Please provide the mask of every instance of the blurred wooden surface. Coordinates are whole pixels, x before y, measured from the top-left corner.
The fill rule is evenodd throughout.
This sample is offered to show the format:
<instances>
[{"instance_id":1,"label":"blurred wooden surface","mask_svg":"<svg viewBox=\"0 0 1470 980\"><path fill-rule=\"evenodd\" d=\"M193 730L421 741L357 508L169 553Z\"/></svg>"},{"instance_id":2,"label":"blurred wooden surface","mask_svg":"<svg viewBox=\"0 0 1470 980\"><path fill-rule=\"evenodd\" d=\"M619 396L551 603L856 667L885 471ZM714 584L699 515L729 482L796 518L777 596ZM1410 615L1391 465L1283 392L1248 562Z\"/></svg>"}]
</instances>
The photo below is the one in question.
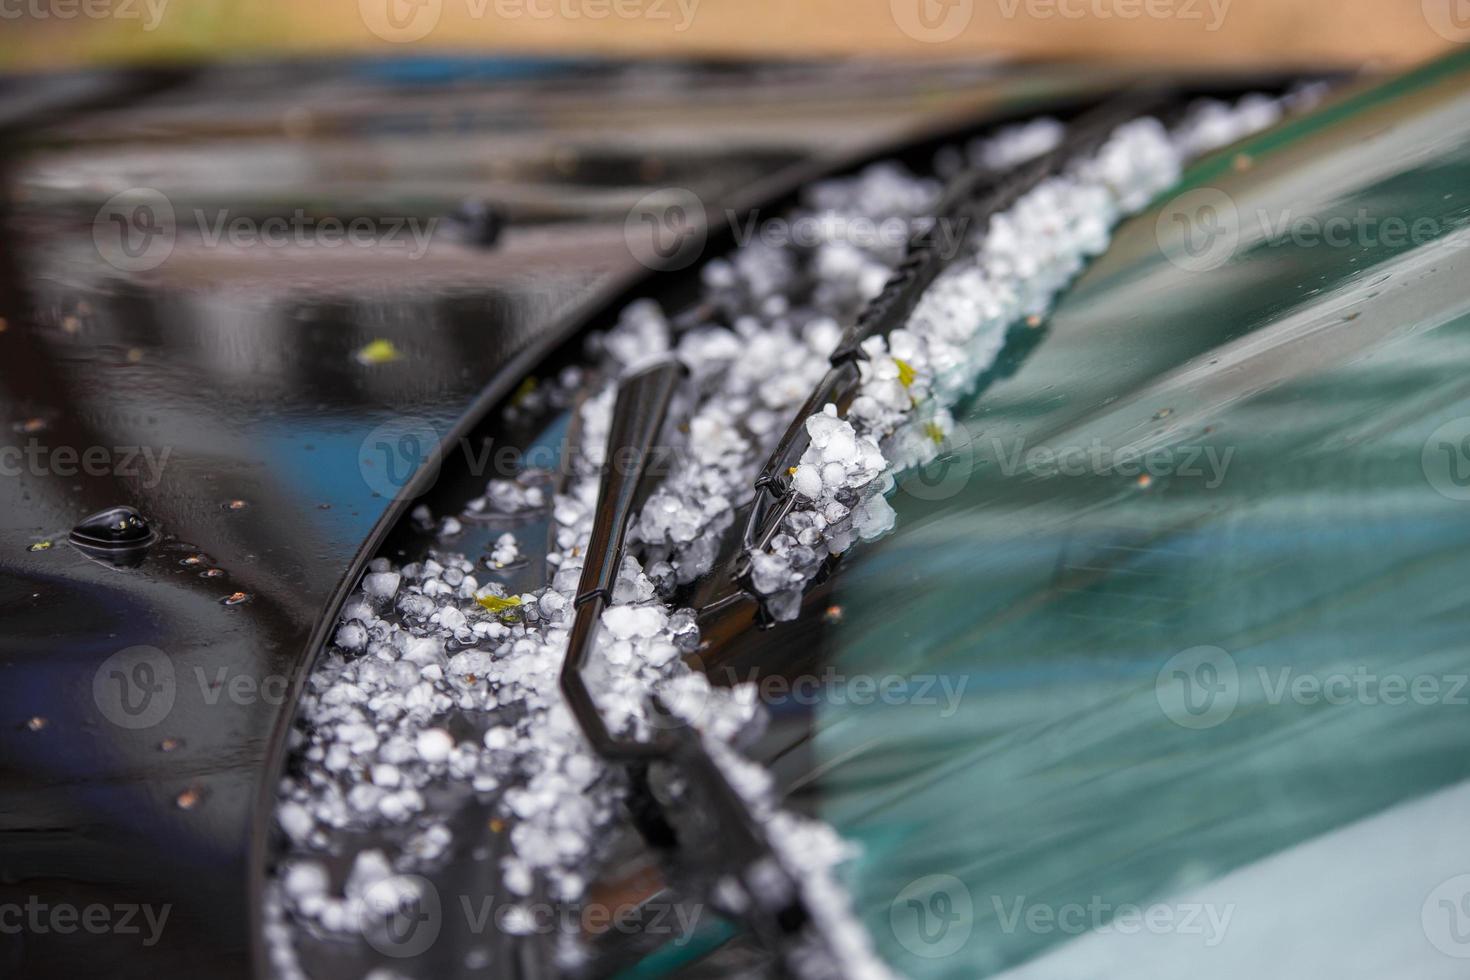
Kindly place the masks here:
<instances>
[{"instance_id":1,"label":"blurred wooden surface","mask_svg":"<svg viewBox=\"0 0 1470 980\"><path fill-rule=\"evenodd\" d=\"M418 54L496 51L707 56L792 56L846 54L946 57L989 55L1104 58L1165 64L1274 65L1399 64L1422 60L1470 39L1470 3L1465 0L22 0L0 7L0 66L12 69L56 67L76 63L237 58L271 54Z\"/></svg>"}]
</instances>

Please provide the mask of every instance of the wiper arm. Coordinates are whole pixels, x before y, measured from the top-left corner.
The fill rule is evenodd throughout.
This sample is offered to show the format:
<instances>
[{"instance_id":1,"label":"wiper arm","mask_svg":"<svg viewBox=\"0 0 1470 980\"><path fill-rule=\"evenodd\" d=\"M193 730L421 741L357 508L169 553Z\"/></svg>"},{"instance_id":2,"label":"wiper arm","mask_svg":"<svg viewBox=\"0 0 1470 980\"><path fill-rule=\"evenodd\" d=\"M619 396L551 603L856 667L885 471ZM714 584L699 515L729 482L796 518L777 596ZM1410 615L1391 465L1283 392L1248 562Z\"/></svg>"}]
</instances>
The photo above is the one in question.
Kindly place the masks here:
<instances>
[{"instance_id":1,"label":"wiper arm","mask_svg":"<svg viewBox=\"0 0 1470 980\"><path fill-rule=\"evenodd\" d=\"M602 615L611 600L623 557L625 539L651 455L685 372L681 365L670 360L627 378L620 386L611 425L595 517L575 604L575 615L561 677L563 694L591 747L605 761L626 767L635 796L629 803L640 832L664 855L673 879L711 907L742 923L775 959L781 975L808 980L835 977L833 950L805 903L798 873L785 863L753 805L740 794L697 730L675 720L656 696L650 697L649 712L667 722L647 741L611 733L585 681ZM651 779L661 783L660 792L651 791Z\"/></svg>"},{"instance_id":2,"label":"wiper arm","mask_svg":"<svg viewBox=\"0 0 1470 980\"><path fill-rule=\"evenodd\" d=\"M677 361L669 361L652 366L625 380L620 386L610 430L596 512L575 603L575 615L561 677L562 692L590 743L600 756L611 761L625 762L668 755L669 745L616 737L609 731L584 679L603 611L610 604L622 559L627 529L632 518L638 491L676 391L686 372Z\"/></svg>"}]
</instances>

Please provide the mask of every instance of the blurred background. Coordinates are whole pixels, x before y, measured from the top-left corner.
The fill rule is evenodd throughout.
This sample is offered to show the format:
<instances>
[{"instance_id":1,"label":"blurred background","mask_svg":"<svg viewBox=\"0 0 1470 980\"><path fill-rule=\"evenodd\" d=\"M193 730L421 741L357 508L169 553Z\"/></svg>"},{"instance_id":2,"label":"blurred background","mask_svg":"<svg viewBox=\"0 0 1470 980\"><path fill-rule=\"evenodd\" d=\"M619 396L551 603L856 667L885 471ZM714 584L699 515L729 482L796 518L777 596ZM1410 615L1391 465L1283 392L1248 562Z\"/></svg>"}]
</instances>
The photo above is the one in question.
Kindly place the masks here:
<instances>
[{"instance_id":1,"label":"blurred background","mask_svg":"<svg viewBox=\"0 0 1470 980\"><path fill-rule=\"evenodd\" d=\"M515 52L610 55L731 57L873 55L945 58L986 56L1144 59L1157 64L1400 64L1425 59L1470 34L1470 4L1459 0L894 0L338 0L5 0L0 5L0 62L12 69L45 69L95 63L232 61L264 57Z\"/></svg>"}]
</instances>

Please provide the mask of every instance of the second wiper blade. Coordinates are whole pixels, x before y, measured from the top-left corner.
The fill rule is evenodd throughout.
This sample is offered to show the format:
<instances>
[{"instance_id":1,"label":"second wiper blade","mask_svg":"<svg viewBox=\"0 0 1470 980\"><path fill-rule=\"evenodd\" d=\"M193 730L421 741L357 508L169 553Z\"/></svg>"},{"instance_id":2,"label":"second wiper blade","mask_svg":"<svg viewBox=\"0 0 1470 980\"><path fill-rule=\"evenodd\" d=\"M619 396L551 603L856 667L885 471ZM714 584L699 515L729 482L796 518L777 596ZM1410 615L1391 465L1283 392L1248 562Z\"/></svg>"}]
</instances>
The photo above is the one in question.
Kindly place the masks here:
<instances>
[{"instance_id":1,"label":"second wiper blade","mask_svg":"<svg viewBox=\"0 0 1470 980\"><path fill-rule=\"evenodd\" d=\"M886 335L906 323L926 291L959 255L953 244L982 235L994 216L1007 210L1044 181L1062 172L1069 163L1097 151L1122 124L1169 106L1182 112L1183 104L1175 93L1155 90L1125 94L1100 105L1074 122L1057 146L1012 171L1001 173L982 167L969 168L952 180L929 222L909 239L906 257L882 289L847 330L830 359L831 366L793 418L755 480L755 494L746 521L740 553L734 563L734 577L744 580L750 572L749 552L766 547L795 503L789 474L809 444L805 422L831 402L844 414L861 380L857 361L865 359L860 346L870 337Z\"/></svg>"}]
</instances>

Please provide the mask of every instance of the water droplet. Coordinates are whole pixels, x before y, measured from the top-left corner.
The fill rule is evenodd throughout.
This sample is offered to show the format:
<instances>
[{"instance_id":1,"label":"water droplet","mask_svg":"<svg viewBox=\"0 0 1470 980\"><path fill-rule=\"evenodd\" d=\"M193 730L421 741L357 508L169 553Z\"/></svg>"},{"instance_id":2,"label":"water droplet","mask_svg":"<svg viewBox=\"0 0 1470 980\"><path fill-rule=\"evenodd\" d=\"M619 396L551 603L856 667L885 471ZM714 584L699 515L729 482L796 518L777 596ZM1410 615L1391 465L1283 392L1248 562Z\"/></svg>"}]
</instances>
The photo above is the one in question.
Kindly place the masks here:
<instances>
[{"instance_id":1,"label":"water droplet","mask_svg":"<svg viewBox=\"0 0 1470 980\"><path fill-rule=\"evenodd\" d=\"M169 737L162 740L159 744L159 749L164 752L171 752L176 750L184 745L184 741L179 738Z\"/></svg>"},{"instance_id":2,"label":"water droplet","mask_svg":"<svg viewBox=\"0 0 1470 980\"><path fill-rule=\"evenodd\" d=\"M200 573L200 577L207 578L215 578L222 577L225 573L223 569L217 568L210 568Z\"/></svg>"},{"instance_id":3,"label":"water droplet","mask_svg":"<svg viewBox=\"0 0 1470 980\"><path fill-rule=\"evenodd\" d=\"M180 560L179 564L185 566L193 567L208 563L206 557L202 555L192 555Z\"/></svg>"},{"instance_id":4,"label":"water droplet","mask_svg":"<svg viewBox=\"0 0 1470 980\"><path fill-rule=\"evenodd\" d=\"M1153 479L1151 475L1145 473L1138 476L1135 482L1137 487L1141 489L1147 489L1153 485Z\"/></svg>"},{"instance_id":5,"label":"water droplet","mask_svg":"<svg viewBox=\"0 0 1470 980\"><path fill-rule=\"evenodd\" d=\"M180 809L187 810L191 810L197 807L202 801L203 793L198 789L192 787L180 792L176 798L176 804Z\"/></svg>"},{"instance_id":6,"label":"water droplet","mask_svg":"<svg viewBox=\"0 0 1470 980\"><path fill-rule=\"evenodd\" d=\"M831 605L825 610L824 619L830 623L839 623L843 620L844 612L843 607L839 605Z\"/></svg>"},{"instance_id":7,"label":"water droplet","mask_svg":"<svg viewBox=\"0 0 1470 980\"><path fill-rule=\"evenodd\" d=\"M1168 408L1165 408L1158 411L1154 416L1154 420L1161 420L1168 417L1172 414L1172 409Z\"/></svg>"},{"instance_id":8,"label":"water droplet","mask_svg":"<svg viewBox=\"0 0 1470 980\"><path fill-rule=\"evenodd\" d=\"M47 725L47 719L41 716L33 716L27 722L27 728L32 732L38 732L44 729Z\"/></svg>"},{"instance_id":9,"label":"water droplet","mask_svg":"<svg viewBox=\"0 0 1470 980\"><path fill-rule=\"evenodd\" d=\"M226 502L224 506L227 510L239 511L247 508L249 505L247 501L243 499L233 499Z\"/></svg>"},{"instance_id":10,"label":"water droplet","mask_svg":"<svg viewBox=\"0 0 1470 980\"><path fill-rule=\"evenodd\" d=\"M27 549L30 552L40 552L50 550L54 544L49 540L43 540L29 545Z\"/></svg>"},{"instance_id":11,"label":"water droplet","mask_svg":"<svg viewBox=\"0 0 1470 980\"><path fill-rule=\"evenodd\" d=\"M241 591L237 591L221 599L221 603L230 606L242 604L249 601L251 597L248 593Z\"/></svg>"},{"instance_id":12,"label":"water droplet","mask_svg":"<svg viewBox=\"0 0 1470 980\"><path fill-rule=\"evenodd\" d=\"M96 513L84 519L72 529L71 536L74 541L102 546L134 546L150 540L152 531L147 522L135 509L127 506L117 506Z\"/></svg>"},{"instance_id":13,"label":"water droplet","mask_svg":"<svg viewBox=\"0 0 1470 980\"><path fill-rule=\"evenodd\" d=\"M14 429L19 432L30 434L42 431L48 426L44 419L38 417L34 417L15 423Z\"/></svg>"}]
</instances>

